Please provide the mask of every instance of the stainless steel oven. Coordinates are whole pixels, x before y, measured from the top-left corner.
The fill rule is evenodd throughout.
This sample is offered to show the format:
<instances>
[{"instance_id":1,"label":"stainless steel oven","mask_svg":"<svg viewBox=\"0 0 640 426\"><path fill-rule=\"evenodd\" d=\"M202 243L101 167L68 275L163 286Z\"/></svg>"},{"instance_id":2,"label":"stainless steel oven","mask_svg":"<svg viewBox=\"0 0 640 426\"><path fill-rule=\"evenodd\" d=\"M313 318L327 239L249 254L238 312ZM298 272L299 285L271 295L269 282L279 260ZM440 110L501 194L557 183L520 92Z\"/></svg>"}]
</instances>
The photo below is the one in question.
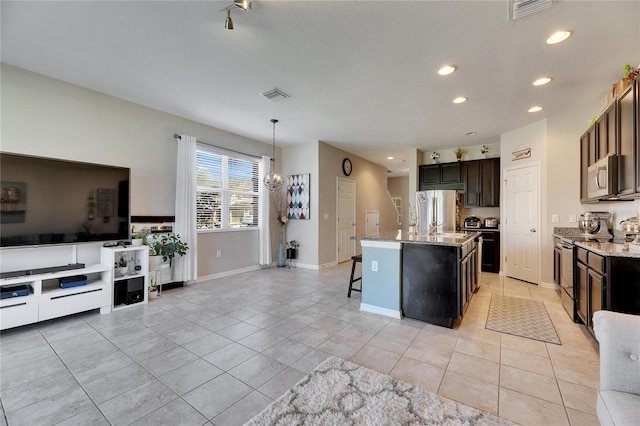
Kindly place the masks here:
<instances>
[{"instance_id":1,"label":"stainless steel oven","mask_svg":"<svg viewBox=\"0 0 640 426\"><path fill-rule=\"evenodd\" d=\"M573 249L574 245L568 241L560 239L556 243L561 251L561 274L560 278L561 294L561 301L564 308L572 320L576 321L575 298L574 289L573 256Z\"/></svg>"}]
</instances>

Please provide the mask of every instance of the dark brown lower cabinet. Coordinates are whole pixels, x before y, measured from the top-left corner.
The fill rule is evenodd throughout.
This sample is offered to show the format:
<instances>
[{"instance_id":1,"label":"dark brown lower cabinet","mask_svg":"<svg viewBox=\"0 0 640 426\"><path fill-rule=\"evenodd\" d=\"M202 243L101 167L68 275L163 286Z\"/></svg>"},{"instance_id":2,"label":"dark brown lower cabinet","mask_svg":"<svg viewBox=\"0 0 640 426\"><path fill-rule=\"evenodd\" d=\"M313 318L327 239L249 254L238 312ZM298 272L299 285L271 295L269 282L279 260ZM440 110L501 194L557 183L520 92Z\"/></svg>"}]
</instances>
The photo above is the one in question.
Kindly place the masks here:
<instances>
[{"instance_id":1,"label":"dark brown lower cabinet","mask_svg":"<svg viewBox=\"0 0 640 426\"><path fill-rule=\"evenodd\" d=\"M490 231L481 229L483 241L481 265L481 270L484 272L488 272L499 273L500 269L500 231Z\"/></svg>"}]
</instances>

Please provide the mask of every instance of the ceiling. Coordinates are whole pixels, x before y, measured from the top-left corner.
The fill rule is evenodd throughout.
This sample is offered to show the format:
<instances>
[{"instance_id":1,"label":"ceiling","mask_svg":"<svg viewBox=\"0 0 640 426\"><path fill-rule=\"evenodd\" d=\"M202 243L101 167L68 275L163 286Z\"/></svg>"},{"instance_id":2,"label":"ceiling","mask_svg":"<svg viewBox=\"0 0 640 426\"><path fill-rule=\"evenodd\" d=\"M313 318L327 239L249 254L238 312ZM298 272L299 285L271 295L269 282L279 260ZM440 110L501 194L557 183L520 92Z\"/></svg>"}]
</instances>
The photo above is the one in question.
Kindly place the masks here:
<instances>
[{"instance_id":1,"label":"ceiling","mask_svg":"<svg viewBox=\"0 0 640 426\"><path fill-rule=\"evenodd\" d=\"M254 1L252 11L231 10L235 30L224 29L225 13L219 11L233 1L134 1L72 2L1 1L1 60L6 63L271 144L272 136L271 118L280 119L276 133L278 146L323 141L400 173L408 167L409 149L431 150L498 142L500 134L545 118L560 115L578 106L593 105L593 116L611 84L622 76L623 63L640 63L640 1L560 1L544 11L511 21L507 1ZM560 28L573 31L571 39L556 45L545 45L546 37ZM290 99L275 103L259 95L276 87L290 95ZM449 77L438 76L437 71L443 64L453 64L459 69ZM534 88L532 81L545 75L553 77L551 84ZM467 103L455 105L451 101L458 96L468 97ZM526 112L532 104L545 107L538 113Z\"/></svg>"}]
</instances>

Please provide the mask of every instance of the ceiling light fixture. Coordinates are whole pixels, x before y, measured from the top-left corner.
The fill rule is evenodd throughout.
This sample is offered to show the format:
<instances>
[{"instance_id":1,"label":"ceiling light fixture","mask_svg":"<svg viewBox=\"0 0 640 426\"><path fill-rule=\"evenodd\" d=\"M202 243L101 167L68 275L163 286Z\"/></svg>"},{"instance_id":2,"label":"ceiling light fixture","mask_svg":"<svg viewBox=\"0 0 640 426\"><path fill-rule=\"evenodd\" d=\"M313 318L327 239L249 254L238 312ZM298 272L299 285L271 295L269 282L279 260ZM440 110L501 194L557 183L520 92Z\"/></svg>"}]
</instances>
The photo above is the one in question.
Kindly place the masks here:
<instances>
[{"instance_id":1,"label":"ceiling light fixture","mask_svg":"<svg viewBox=\"0 0 640 426\"><path fill-rule=\"evenodd\" d=\"M252 4L250 1L243 0L239 1L234 1L234 3L220 10L220 12L227 12L227 16L225 20L225 29L232 30L234 29L233 22L231 18L230 13L231 9L237 8L245 11L252 8Z\"/></svg>"},{"instance_id":2,"label":"ceiling light fixture","mask_svg":"<svg viewBox=\"0 0 640 426\"><path fill-rule=\"evenodd\" d=\"M393 156L389 156L388 155L387 160L392 160L395 158Z\"/></svg>"},{"instance_id":3,"label":"ceiling light fixture","mask_svg":"<svg viewBox=\"0 0 640 426\"><path fill-rule=\"evenodd\" d=\"M546 41L547 44L556 44L566 40L567 39L572 35L572 32L567 30L562 30L564 31L560 31L556 32L549 37Z\"/></svg>"},{"instance_id":4,"label":"ceiling light fixture","mask_svg":"<svg viewBox=\"0 0 640 426\"><path fill-rule=\"evenodd\" d=\"M466 102L468 99L465 97L458 97L453 100L454 105L455 104L460 104Z\"/></svg>"},{"instance_id":5,"label":"ceiling light fixture","mask_svg":"<svg viewBox=\"0 0 640 426\"><path fill-rule=\"evenodd\" d=\"M278 121L277 119L270 119L273 126L273 137L272 160L273 164L270 164L270 171L264 176L263 181L264 184L267 189L272 192L279 191L282 187L284 183L284 179L282 175L277 172L273 171L275 163L275 126Z\"/></svg>"},{"instance_id":6,"label":"ceiling light fixture","mask_svg":"<svg viewBox=\"0 0 640 426\"><path fill-rule=\"evenodd\" d=\"M543 108L540 106L534 106L530 108L529 107L528 112L534 113L532 112L538 112L542 110Z\"/></svg>"},{"instance_id":7,"label":"ceiling light fixture","mask_svg":"<svg viewBox=\"0 0 640 426\"><path fill-rule=\"evenodd\" d=\"M540 86L545 85L552 81L552 78L550 77L543 77L534 81L533 84L535 86Z\"/></svg>"},{"instance_id":8,"label":"ceiling light fixture","mask_svg":"<svg viewBox=\"0 0 640 426\"><path fill-rule=\"evenodd\" d=\"M438 70L438 74L443 76L452 74L457 69L455 66L451 65L446 65L444 66Z\"/></svg>"},{"instance_id":9,"label":"ceiling light fixture","mask_svg":"<svg viewBox=\"0 0 640 426\"><path fill-rule=\"evenodd\" d=\"M471 132L469 132L464 135L466 136L473 136L477 135L477 132L473 131Z\"/></svg>"}]
</instances>

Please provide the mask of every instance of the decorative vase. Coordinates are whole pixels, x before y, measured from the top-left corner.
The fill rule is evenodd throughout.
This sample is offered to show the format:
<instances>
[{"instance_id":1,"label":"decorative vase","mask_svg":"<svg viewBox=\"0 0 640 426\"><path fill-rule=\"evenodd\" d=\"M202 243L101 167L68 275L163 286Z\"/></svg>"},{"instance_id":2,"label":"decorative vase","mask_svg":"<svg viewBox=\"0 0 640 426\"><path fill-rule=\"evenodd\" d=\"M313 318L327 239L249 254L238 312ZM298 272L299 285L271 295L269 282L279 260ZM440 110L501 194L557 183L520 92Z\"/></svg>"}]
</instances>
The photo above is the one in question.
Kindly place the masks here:
<instances>
[{"instance_id":1,"label":"decorative vase","mask_svg":"<svg viewBox=\"0 0 640 426\"><path fill-rule=\"evenodd\" d=\"M485 153L481 153L481 155L482 159L486 159L487 158L487 154Z\"/></svg>"},{"instance_id":2,"label":"decorative vase","mask_svg":"<svg viewBox=\"0 0 640 426\"><path fill-rule=\"evenodd\" d=\"M285 267L286 265L285 255L284 242L284 226L281 226L281 228L279 232L279 242L278 251L277 266L280 267Z\"/></svg>"},{"instance_id":3,"label":"decorative vase","mask_svg":"<svg viewBox=\"0 0 640 426\"><path fill-rule=\"evenodd\" d=\"M163 260L162 256L158 255L152 255L150 256L149 257L149 271L156 271L160 269L163 262Z\"/></svg>"},{"instance_id":4,"label":"decorative vase","mask_svg":"<svg viewBox=\"0 0 640 426\"><path fill-rule=\"evenodd\" d=\"M432 159L432 164L437 164L437 159Z\"/></svg>"}]
</instances>

